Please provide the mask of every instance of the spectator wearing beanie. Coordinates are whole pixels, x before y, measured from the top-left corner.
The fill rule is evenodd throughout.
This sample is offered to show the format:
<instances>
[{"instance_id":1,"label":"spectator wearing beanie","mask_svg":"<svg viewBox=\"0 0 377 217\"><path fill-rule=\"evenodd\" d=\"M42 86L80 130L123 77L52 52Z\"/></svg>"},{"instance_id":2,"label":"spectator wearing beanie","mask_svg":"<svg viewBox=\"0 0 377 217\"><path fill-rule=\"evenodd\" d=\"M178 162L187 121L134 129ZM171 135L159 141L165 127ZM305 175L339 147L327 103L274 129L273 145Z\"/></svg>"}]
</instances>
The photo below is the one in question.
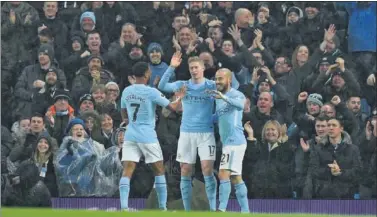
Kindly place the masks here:
<instances>
[{"instance_id":1,"label":"spectator wearing beanie","mask_svg":"<svg viewBox=\"0 0 377 217\"><path fill-rule=\"evenodd\" d=\"M147 51L149 60L149 66L151 70L152 74L148 85L152 87L157 87L159 82L159 81L169 66L164 62L162 61L163 53L164 55L163 50L160 44L156 43L151 43L148 47ZM175 76L171 76L169 83L175 81Z\"/></svg>"},{"instance_id":2,"label":"spectator wearing beanie","mask_svg":"<svg viewBox=\"0 0 377 217\"><path fill-rule=\"evenodd\" d=\"M322 72L313 83L312 87L317 93L321 93L323 97L325 102L331 101L332 97L336 95L340 97L343 102L347 101L349 97L356 94L357 96L361 91L359 82L356 79L351 71L345 67L345 62L343 58L338 57L335 62L340 66L329 70L329 72Z\"/></svg>"},{"instance_id":3,"label":"spectator wearing beanie","mask_svg":"<svg viewBox=\"0 0 377 217\"><path fill-rule=\"evenodd\" d=\"M87 63L88 67L81 68L76 74L72 87L73 99L77 102L82 95L90 92L93 85L100 84L105 84L111 81L114 81L114 76L110 71L103 69L104 61L102 57L97 55L91 55L88 59Z\"/></svg>"},{"instance_id":4,"label":"spectator wearing beanie","mask_svg":"<svg viewBox=\"0 0 377 217\"><path fill-rule=\"evenodd\" d=\"M71 87L73 80L75 76L75 72L79 70L80 69L82 64L83 58L86 58L89 53L85 51L85 46L83 38L83 36L79 35L73 35L71 38L69 47L67 48L69 53L69 55L61 61L62 65L63 68L66 73L67 81L67 87Z\"/></svg>"},{"instance_id":5,"label":"spectator wearing beanie","mask_svg":"<svg viewBox=\"0 0 377 217\"><path fill-rule=\"evenodd\" d=\"M51 45L47 44L43 44L39 49L39 63L31 65L25 67L15 87L15 92L17 107L14 112L14 115L19 114L27 115L31 115L30 111L31 111L32 102L34 95L34 93L44 87L45 83L44 81L47 73L50 68L55 67L52 61L54 58L54 51ZM56 68L57 80L65 87L66 83L66 79L65 75L63 71Z\"/></svg>"},{"instance_id":6,"label":"spectator wearing beanie","mask_svg":"<svg viewBox=\"0 0 377 217\"><path fill-rule=\"evenodd\" d=\"M305 133L307 137L308 138L312 139L312 136L316 134L315 131L315 118L320 114L321 108L323 105L323 100L321 95L316 93L310 94L309 96L307 92L301 92L298 97L295 108L294 107L293 118L294 123L298 126L298 131L306 132Z\"/></svg>"},{"instance_id":7,"label":"spectator wearing beanie","mask_svg":"<svg viewBox=\"0 0 377 217\"><path fill-rule=\"evenodd\" d=\"M48 110L46 114L46 117L49 121L50 122L45 124L48 126L46 126L50 134L57 140L59 144L63 141L64 134L66 127L70 120L74 118L74 109L70 106L69 101L71 101L68 90L56 90L54 96L54 105L51 106Z\"/></svg>"},{"instance_id":8,"label":"spectator wearing beanie","mask_svg":"<svg viewBox=\"0 0 377 217\"><path fill-rule=\"evenodd\" d=\"M48 108L49 107L54 103L54 99L53 98L56 90L64 88L61 84L57 79L57 69L55 68L51 68L47 70L47 73L45 77L45 83L43 87L39 90L34 90L36 91L34 94L32 107L32 111L38 113L45 114Z\"/></svg>"},{"instance_id":9,"label":"spectator wearing beanie","mask_svg":"<svg viewBox=\"0 0 377 217\"><path fill-rule=\"evenodd\" d=\"M89 111L94 111L94 106L95 102L91 94L84 94L82 97L81 95L78 106L77 114L80 115L84 112Z\"/></svg>"}]
</instances>

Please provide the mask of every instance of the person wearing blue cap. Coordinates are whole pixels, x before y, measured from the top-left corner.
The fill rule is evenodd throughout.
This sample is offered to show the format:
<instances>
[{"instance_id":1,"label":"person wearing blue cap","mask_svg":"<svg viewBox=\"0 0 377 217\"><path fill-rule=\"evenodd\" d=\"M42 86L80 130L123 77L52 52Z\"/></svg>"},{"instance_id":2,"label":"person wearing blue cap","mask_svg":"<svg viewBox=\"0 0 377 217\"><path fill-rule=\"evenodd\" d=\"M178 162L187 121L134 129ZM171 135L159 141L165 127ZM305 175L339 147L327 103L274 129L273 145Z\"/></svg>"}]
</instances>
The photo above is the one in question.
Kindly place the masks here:
<instances>
[{"instance_id":1,"label":"person wearing blue cap","mask_svg":"<svg viewBox=\"0 0 377 217\"><path fill-rule=\"evenodd\" d=\"M148 84L151 87L157 87L160 79L161 78L168 67L168 65L164 62L162 60L163 55L164 55L162 47L160 44L153 42L148 46L147 51L148 56L150 61L149 66L151 70L152 74ZM175 80L175 76L172 76L172 78L170 78L170 82L176 81Z\"/></svg>"},{"instance_id":2,"label":"person wearing blue cap","mask_svg":"<svg viewBox=\"0 0 377 217\"><path fill-rule=\"evenodd\" d=\"M94 13L89 11L87 11L82 14L80 18L80 25L81 27L85 32L94 30L96 26L96 18Z\"/></svg>"}]
</instances>

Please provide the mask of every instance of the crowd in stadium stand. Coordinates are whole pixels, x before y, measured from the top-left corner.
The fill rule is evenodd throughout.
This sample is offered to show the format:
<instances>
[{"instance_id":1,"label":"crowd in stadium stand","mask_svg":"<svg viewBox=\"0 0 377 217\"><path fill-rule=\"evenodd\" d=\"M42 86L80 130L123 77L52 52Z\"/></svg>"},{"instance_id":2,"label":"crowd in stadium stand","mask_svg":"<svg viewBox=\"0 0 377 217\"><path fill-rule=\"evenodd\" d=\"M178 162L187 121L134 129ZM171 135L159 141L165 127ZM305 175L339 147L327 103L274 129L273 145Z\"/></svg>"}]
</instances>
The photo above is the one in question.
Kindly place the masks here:
<instances>
[{"instance_id":1,"label":"crowd in stadium stand","mask_svg":"<svg viewBox=\"0 0 377 217\"><path fill-rule=\"evenodd\" d=\"M218 68L229 68L233 74L232 86L247 96L242 123L250 122L250 127L245 127L245 138L257 138L248 142L243 164L243 175L250 199L376 199L377 129L376 77L376 2L182 2L63 2L1 2L1 178L2 206L51 206L52 197L119 197L118 183L122 174L121 151L127 124L121 117L120 99L123 89L133 83L132 66L139 61L148 62L152 73L149 86L156 88L175 51L182 52L182 63L176 70L170 81L191 79L187 61L189 57L198 56L205 64L204 77L213 79ZM164 108L157 109L156 130L163 153L168 185L168 201L180 200L180 168L176 158L182 111L172 112ZM142 162L138 165L131 181L130 198L147 198L153 190L154 178L151 168ZM217 156L214 169L219 168L222 144L217 133ZM200 166L196 166L194 178L198 184L204 182ZM176 95L165 93L173 101ZM279 137L278 143L272 138ZM204 191L198 193L206 197Z\"/></svg>"}]
</instances>

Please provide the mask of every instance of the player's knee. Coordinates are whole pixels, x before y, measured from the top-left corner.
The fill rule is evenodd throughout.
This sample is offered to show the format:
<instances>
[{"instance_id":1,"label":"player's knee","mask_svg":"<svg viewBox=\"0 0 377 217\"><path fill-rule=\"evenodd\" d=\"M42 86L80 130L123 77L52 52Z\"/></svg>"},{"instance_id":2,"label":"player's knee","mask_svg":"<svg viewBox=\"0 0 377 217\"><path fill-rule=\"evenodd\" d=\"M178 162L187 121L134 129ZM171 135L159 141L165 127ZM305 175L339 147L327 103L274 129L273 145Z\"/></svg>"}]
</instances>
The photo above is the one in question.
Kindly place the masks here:
<instances>
[{"instance_id":1,"label":"player's knee","mask_svg":"<svg viewBox=\"0 0 377 217\"><path fill-rule=\"evenodd\" d=\"M136 163L134 162L127 161L123 162L123 173L122 175L123 177L127 177L131 178L136 167Z\"/></svg>"},{"instance_id":2,"label":"player's knee","mask_svg":"<svg viewBox=\"0 0 377 217\"><path fill-rule=\"evenodd\" d=\"M153 163L152 166L154 173L156 176L160 176L165 174L165 170L164 166L163 161L160 161Z\"/></svg>"},{"instance_id":3,"label":"player's knee","mask_svg":"<svg viewBox=\"0 0 377 217\"><path fill-rule=\"evenodd\" d=\"M231 183L234 185L238 184L243 182L242 176L240 175L233 175L235 176L231 176Z\"/></svg>"},{"instance_id":4,"label":"player's knee","mask_svg":"<svg viewBox=\"0 0 377 217\"><path fill-rule=\"evenodd\" d=\"M181 163L180 167L181 169L181 176L191 176L191 175L193 171L192 165L191 164Z\"/></svg>"},{"instance_id":5,"label":"player's knee","mask_svg":"<svg viewBox=\"0 0 377 217\"><path fill-rule=\"evenodd\" d=\"M222 168L219 172L218 176L220 180L229 180L230 178L230 171L228 170L222 170Z\"/></svg>"},{"instance_id":6,"label":"player's knee","mask_svg":"<svg viewBox=\"0 0 377 217\"><path fill-rule=\"evenodd\" d=\"M202 160L204 161L201 161L201 167L203 175L208 176L213 174L213 161L206 160Z\"/></svg>"}]
</instances>

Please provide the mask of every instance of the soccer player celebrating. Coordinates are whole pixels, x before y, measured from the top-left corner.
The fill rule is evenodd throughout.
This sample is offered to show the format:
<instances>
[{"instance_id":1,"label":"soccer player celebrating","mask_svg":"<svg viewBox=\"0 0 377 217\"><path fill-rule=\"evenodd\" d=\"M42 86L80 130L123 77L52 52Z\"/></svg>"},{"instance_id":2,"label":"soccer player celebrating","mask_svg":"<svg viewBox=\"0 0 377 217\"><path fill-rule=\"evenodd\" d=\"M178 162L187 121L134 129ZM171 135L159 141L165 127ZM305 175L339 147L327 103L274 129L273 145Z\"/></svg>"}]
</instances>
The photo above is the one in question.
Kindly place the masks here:
<instances>
[{"instance_id":1,"label":"soccer player celebrating","mask_svg":"<svg viewBox=\"0 0 377 217\"><path fill-rule=\"evenodd\" d=\"M220 138L223 145L219 175L220 182L219 195L219 206L218 211L225 212L228 202L231 189L230 181L234 185L236 192L236 196L241 208L241 212L245 213L249 213L249 208L247 196L247 189L241 175L242 171L242 163L246 149L246 140L243 132L242 121L243 112L245 101L245 96L240 92L232 88L231 87L231 79L232 75L230 69L223 68L216 71L216 84L217 90L213 91L209 91L216 97L216 109L215 120L218 120Z\"/></svg>"},{"instance_id":2,"label":"soccer player celebrating","mask_svg":"<svg viewBox=\"0 0 377 217\"><path fill-rule=\"evenodd\" d=\"M151 75L148 63L143 62L139 62L134 65L132 69L135 80L134 84L124 89L121 100L121 111L123 120L129 123L125 135L125 139L122 150L122 161L124 167L122 177L119 184L121 207L122 210L128 210L128 202L130 187L130 180L135 169L137 163L143 155L145 159L145 163L151 163L155 174L155 188L158 196L159 208L166 211L167 195L167 190L163 160L162 150L159 144L155 130L155 114L156 104L174 111L179 103L181 96L178 92L177 99L172 103L162 95L160 91L154 88L147 86Z\"/></svg>"},{"instance_id":3,"label":"soccer player celebrating","mask_svg":"<svg viewBox=\"0 0 377 217\"><path fill-rule=\"evenodd\" d=\"M177 150L177 161L181 163L181 179L180 186L183 203L186 211L191 210L192 188L192 168L196 161L198 153L201 161L201 166L205 182L206 191L210 206L210 211L216 211L216 204L217 182L213 172L213 165L215 160L216 148L214 133L214 129L212 117L214 106L214 99L205 90L216 90L215 82L204 78L204 62L198 57L191 57L188 61L191 79L187 81L177 81L172 83L168 83L169 79L176 68L180 65L182 60L180 52L176 52L173 56L169 67L161 78L158 88L164 92L173 92L184 86L186 93L182 100L183 113Z\"/></svg>"}]
</instances>

